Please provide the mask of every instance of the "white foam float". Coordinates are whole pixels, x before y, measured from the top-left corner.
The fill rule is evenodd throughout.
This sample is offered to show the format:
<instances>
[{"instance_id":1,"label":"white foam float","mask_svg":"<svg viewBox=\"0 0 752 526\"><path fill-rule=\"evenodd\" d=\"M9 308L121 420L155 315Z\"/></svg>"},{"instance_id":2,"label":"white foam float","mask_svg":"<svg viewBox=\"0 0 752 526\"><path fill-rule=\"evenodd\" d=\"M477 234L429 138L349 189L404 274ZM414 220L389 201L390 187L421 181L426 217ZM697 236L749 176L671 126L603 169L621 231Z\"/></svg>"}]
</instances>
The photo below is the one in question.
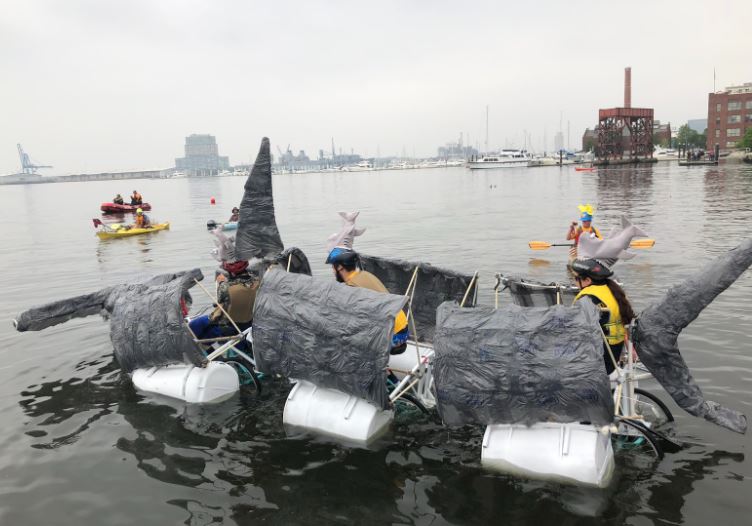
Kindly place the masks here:
<instances>
[{"instance_id":1,"label":"white foam float","mask_svg":"<svg viewBox=\"0 0 752 526\"><path fill-rule=\"evenodd\" d=\"M134 386L141 391L158 394L192 403L217 403L232 397L239 389L239 379L236 370L230 365L220 362L212 361L205 367L198 367L191 365L170 365L158 367L136 369L131 376Z\"/></svg>"},{"instance_id":2,"label":"white foam float","mask_svg":"<svg viewBox=\"0 0 752 526\"><path fill-rule=\"evenodd\" d=\"M334 389L321 387L305 380L297 380L288 396L284 409L283 422L286 427L296 431L304 431L339 439L351 443L365 445L382 435L387 431L394 417L393 411L381 409L365 400Z\"/></svg>"},{"instance_id":3,"label":"white foam float","mask_svg":"<svg viewBox=\"0 0 752 526\"><path fill-rule=\"evenodd\" d=\"M487 469L539 479L558 480L603 488L609 484L614 470L614 456L608 427L600 428L590 425L574 423L561 424L555 423L538 423L529 427L522 425L491 425L486 428L482 444L481 463Z\"/></svg>"}]
</instances>

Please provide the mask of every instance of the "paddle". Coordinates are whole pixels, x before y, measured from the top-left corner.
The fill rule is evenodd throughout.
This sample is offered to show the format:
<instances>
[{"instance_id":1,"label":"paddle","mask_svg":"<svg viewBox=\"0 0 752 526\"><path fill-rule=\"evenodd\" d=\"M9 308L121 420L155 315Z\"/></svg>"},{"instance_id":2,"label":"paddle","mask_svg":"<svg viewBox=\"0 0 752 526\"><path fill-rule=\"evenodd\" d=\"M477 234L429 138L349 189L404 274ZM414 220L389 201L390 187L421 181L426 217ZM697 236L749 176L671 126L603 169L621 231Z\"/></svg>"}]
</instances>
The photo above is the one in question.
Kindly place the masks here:
<instances>
[{"instance_id":1,"label":"paddle","mask_svg":"<svg viewBox=\"0 0 752 526\"><path fill-rule=\"evenodd\" d=\"M542 241L530 241L529 244L530 249L535 250L546 250L555 246L563 246L570 247L574 245L571 243L549 243ZM655 239L638 239L632 241L630 244L630 248L639 249L645 249L652 248L655 244Z\"/></svg>"}]
</instances>

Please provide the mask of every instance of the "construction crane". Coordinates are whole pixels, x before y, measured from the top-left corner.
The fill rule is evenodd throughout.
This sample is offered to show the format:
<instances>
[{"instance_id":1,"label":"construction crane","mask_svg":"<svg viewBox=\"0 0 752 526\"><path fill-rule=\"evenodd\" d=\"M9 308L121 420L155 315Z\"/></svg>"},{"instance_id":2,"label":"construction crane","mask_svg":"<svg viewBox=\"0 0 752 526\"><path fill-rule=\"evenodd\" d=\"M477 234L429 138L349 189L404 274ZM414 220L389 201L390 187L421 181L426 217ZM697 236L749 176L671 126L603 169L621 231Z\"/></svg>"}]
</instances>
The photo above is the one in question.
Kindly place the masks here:
<instances>
[{"instance_id":1,"label":"construction crane","mask_svg":"<svg viewBox=\"0 0 752 526\"><path fill-rule=\"evenodd\" d=\"M52 166L42 165L36 165L32 163L28 155L23 150L21 144L17 144L17 146L22 167L22 173L29 174L36 174L37 169L46 168L52 168Z\"/></svg>"}]
</instances>

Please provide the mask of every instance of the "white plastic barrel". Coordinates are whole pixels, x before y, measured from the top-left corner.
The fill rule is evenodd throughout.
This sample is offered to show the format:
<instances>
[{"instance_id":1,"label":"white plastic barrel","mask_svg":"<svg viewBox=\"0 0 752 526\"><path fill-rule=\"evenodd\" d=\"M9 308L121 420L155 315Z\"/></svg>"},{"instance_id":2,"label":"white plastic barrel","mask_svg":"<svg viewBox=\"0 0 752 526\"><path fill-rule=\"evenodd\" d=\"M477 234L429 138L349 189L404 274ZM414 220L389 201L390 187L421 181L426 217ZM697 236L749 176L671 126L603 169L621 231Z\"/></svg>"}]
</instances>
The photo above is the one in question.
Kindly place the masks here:
<instances>
[{"instance_id":1,"label":"white plastic barrel","mask_svg":"<svg viewBox=\"0 0 752 526\"><path fill-rule=\"evenodd\" d=\"M393 418L393 412L382 410L365 400L333 389L323 388L304 380L298 380L288 396L283 413L283 424L295 431L306 431L339 439L351 443L365 445L386 432Z\"/></svg>"},{"instance_id":2,"label":"white plastic barrel","mask_svg":"<svg viewBox=\"0 0 752 526\"><path fill-rule=\"evenodd\" d=\"M529 427L522 425L490 425L486 429L482 445L481 463L485 468L532 478L558 480L603 488L609 484L614 470L614 457L609 430L604 431L591 425L576 424L539 423Z\"/></svg>"},{"instance_id":3,"label":"white plastic barrel","mask_svg":"<svg viewBox=\"0 0 752 526\"><path fill-rule=\"evenodd\" d=\"M229 398L239 390L239 381L237 373L233 367L225 363L213 361L203 368L190 365L171 365L146 369L136 369L132 374L132 380L136 388L142 391L158 394L192 403L215 403Z\"/></svg>"}]
</instances>

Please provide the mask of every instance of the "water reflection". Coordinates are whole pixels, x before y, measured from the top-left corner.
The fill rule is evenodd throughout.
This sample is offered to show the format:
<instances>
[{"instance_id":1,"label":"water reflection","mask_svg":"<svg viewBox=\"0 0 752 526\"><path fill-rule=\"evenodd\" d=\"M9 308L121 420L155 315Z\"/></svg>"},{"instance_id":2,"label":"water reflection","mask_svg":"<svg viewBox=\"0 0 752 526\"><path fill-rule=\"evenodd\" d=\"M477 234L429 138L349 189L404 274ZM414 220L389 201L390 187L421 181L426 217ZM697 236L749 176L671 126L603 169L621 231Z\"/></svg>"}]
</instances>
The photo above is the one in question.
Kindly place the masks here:
<instances>
[{"instance_id":1,"label":"water reflection","mask_svg":"<svg viewBox=\"0 0 752 526\"><path fill-rule=\"evenodd\" d=\"M600 169L594 174L596 181L596 193L599 210L608 210L609 214L618 216L623 214L630 218L639 217L642 224L646 224L653 221L652 200L654 170L659 169L653 166L641 166L638 165Z\"/></svg>"}]
</instances>

